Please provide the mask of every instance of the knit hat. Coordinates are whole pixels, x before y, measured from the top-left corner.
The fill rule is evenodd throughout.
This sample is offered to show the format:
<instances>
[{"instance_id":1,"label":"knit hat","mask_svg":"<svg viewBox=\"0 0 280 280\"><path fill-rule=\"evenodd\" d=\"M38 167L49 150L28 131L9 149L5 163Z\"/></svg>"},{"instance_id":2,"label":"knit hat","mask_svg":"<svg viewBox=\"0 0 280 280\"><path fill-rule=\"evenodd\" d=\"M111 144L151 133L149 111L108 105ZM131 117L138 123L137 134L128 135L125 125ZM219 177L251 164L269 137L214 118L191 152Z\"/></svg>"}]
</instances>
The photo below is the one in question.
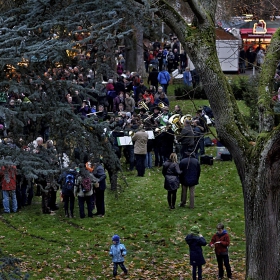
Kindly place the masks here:
<instances>
[{"instance_id":1,"label":"knit hat","mask_svg":"<svg viewBox=\"0 0 280 280\"><path fill-rule=\"evenodd\" d=\"M112 242L113 241L119 242L120 238L118 235L114 235L112 238Z\"/></svg>"},{"instance_id":2,"label":"knit hat","mask_svg":"<svg viewBox=\"0 0 280 280\"><path fill-rule=\"evenodd\" d=\"M195 235L198 235L199 233L199 227L197 226L193 226L191 229L191 233Z\"/></svg>"}]
</instances>

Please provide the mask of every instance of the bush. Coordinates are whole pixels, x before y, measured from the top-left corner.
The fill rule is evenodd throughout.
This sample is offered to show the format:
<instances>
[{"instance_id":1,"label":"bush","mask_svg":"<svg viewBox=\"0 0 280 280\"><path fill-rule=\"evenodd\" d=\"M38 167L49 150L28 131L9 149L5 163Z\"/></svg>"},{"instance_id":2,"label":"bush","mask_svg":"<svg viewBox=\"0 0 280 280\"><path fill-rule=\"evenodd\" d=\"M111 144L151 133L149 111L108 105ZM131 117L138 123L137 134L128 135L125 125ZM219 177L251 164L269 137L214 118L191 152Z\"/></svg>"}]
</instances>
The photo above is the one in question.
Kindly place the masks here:
<instances>
[{"instance_id":1,"label":"bush","mask_svg":"<svg viewBox=\"0 0 280 280\"><path fill-rule=\"evenodd\" d=\"M243 100L244 98L244 93L249 92L250 90L251 85L250 84L247 76L236 76L238 77L229 80L230 85L232 89L232 91L236 100Z\"/></svg>"}]
</instances>

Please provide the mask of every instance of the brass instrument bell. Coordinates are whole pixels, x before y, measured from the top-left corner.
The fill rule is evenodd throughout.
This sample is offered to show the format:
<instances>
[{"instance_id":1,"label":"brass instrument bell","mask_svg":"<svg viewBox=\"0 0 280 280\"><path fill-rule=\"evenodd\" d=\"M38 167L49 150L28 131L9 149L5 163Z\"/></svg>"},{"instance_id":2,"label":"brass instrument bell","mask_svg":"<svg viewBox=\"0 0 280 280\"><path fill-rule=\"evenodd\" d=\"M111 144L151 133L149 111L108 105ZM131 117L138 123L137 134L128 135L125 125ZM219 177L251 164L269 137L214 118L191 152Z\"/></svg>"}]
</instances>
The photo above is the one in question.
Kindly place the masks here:
<instances>
[{"instance_id":1,"label":"brass instrument bell","mask_svg":"<svg viewBox=\"0 0 280 280\"><path fill-rule=\"evenodd\" d=\"M161 108L161 109L165 107L165 104L163 102L159 102L157 105L157 107Z\"/></svg>"},{"instance_id":2,"label":"brass instrument bell","mask_svg":"<svg viewBox=\"0 0 280 280\"><path fill-rule=\"evenodd\" d=\"M144 101L140 101L139 104L138 108L139 107L141 110L143 108L147 111L149 111L149 108Z\"/></svg>"},{"instance_id":3,"label":"brass instrument bell","mask_svg":"<svg viewBox=\"0 0 280 280\"><path fill-rule=\"evenodd\" d=\"M185 121L186 120L190 120L191 122L192 118L192 115L188 114L187 114L183 116L182 116L180 120L181 124L184 125Z\"/></svg>"},{"instance_id":4,"label":"brass instrument bell","mask_svg":"<svg viewBox=\"0 0 280 280\"><path fill-rule=\"evenodd\" d=\"M182 125L180 119L180 114L175 114L169 118L168 122L171 124L172 124L172 129L176 135L179 135L180 134L182 129Z\"/></svg>"}]
</instances>

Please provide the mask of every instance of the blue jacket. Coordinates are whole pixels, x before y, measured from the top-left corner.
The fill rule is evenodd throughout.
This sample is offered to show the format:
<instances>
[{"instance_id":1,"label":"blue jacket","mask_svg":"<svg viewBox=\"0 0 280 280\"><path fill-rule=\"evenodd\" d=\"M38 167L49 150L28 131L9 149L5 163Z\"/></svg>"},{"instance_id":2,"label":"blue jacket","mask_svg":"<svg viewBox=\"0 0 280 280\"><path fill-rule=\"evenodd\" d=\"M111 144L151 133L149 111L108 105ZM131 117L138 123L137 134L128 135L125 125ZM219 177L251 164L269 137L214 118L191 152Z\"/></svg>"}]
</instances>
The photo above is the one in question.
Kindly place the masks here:
<instances>
[{"instance_id":1,"label":"blue jacket","mask_svg":"<svg viewBox=\"0 0 280 280\"><path fill-rule=\"evenodd\" d=\"M127 253L126 249L124 244L119 243L111 245L110 252L110 256L112 256L112 261L115 262L124 262L124 257Z\"/></svg>"},{"instance_id":2,"label":"blue jacket","mask_svg":"<svg viewBox=\"0 0 280 280\"><path fill-rule=\"evenodd\" d=\"M157 77L158 81L161 85L165 85L169 84L170 78L170 74L167 72L169 71L163 70L160 72L159 71L158 78Z\"/></svg>"},{"instance_id":3,"label":"blue jacket","mask_svg":"<svg viewBox=\"0 0 280 280\"><path fill-rule=\"evenodd\" d=\"M201 246L206 246L207 243L204 237L197 236L192 234L188 234L185 239L188 245L189 245L190 255L190 265L196 265L196 266L205 264L205 260L203 256L203 252Z\"/></svg>"}]
</instances>

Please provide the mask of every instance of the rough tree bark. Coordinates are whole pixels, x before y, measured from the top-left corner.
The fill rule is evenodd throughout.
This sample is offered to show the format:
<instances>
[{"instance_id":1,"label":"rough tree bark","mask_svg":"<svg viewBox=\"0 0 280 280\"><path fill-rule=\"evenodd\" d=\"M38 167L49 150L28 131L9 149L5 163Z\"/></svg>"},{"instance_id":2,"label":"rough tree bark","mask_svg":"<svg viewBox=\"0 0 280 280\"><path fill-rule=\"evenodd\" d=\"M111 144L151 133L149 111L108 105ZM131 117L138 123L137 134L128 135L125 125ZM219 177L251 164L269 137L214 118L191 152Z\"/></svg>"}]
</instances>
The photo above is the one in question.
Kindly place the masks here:
<instances>
[{"instance_id":1,"label":"rough tree bark","mask_svg":"<svg viewBox=\"0 0 280 280\"><path fill-rule=\"evenodd\" d=\"M215 117L216 128L220 139L232 154L241 180L243 191L244 201L246 243L246 280L280 280L280 230L279 226L280 192L280 175L279 171L280 163L280 128L278 124L275 128L270 92L266 87L270 84L274 74L276 62L280 57L280 52L275 52L276 48L273 44L269 50L261 79L261 84L259 90L259 101L260 129L257 139L250 135L227 81L220 67L216 52L215 41L215 15L217 0L185 0L185 5L188 5L196 17L192 26L188 26L184 19L175 11L168 1L159 1L159 15L174 31L182 43L199 73ZM278 41L278 50L279 46L280 31L274 35L274 41ZM252 145L253 140L256 144Z\"/></svg>"}]
</instances>

